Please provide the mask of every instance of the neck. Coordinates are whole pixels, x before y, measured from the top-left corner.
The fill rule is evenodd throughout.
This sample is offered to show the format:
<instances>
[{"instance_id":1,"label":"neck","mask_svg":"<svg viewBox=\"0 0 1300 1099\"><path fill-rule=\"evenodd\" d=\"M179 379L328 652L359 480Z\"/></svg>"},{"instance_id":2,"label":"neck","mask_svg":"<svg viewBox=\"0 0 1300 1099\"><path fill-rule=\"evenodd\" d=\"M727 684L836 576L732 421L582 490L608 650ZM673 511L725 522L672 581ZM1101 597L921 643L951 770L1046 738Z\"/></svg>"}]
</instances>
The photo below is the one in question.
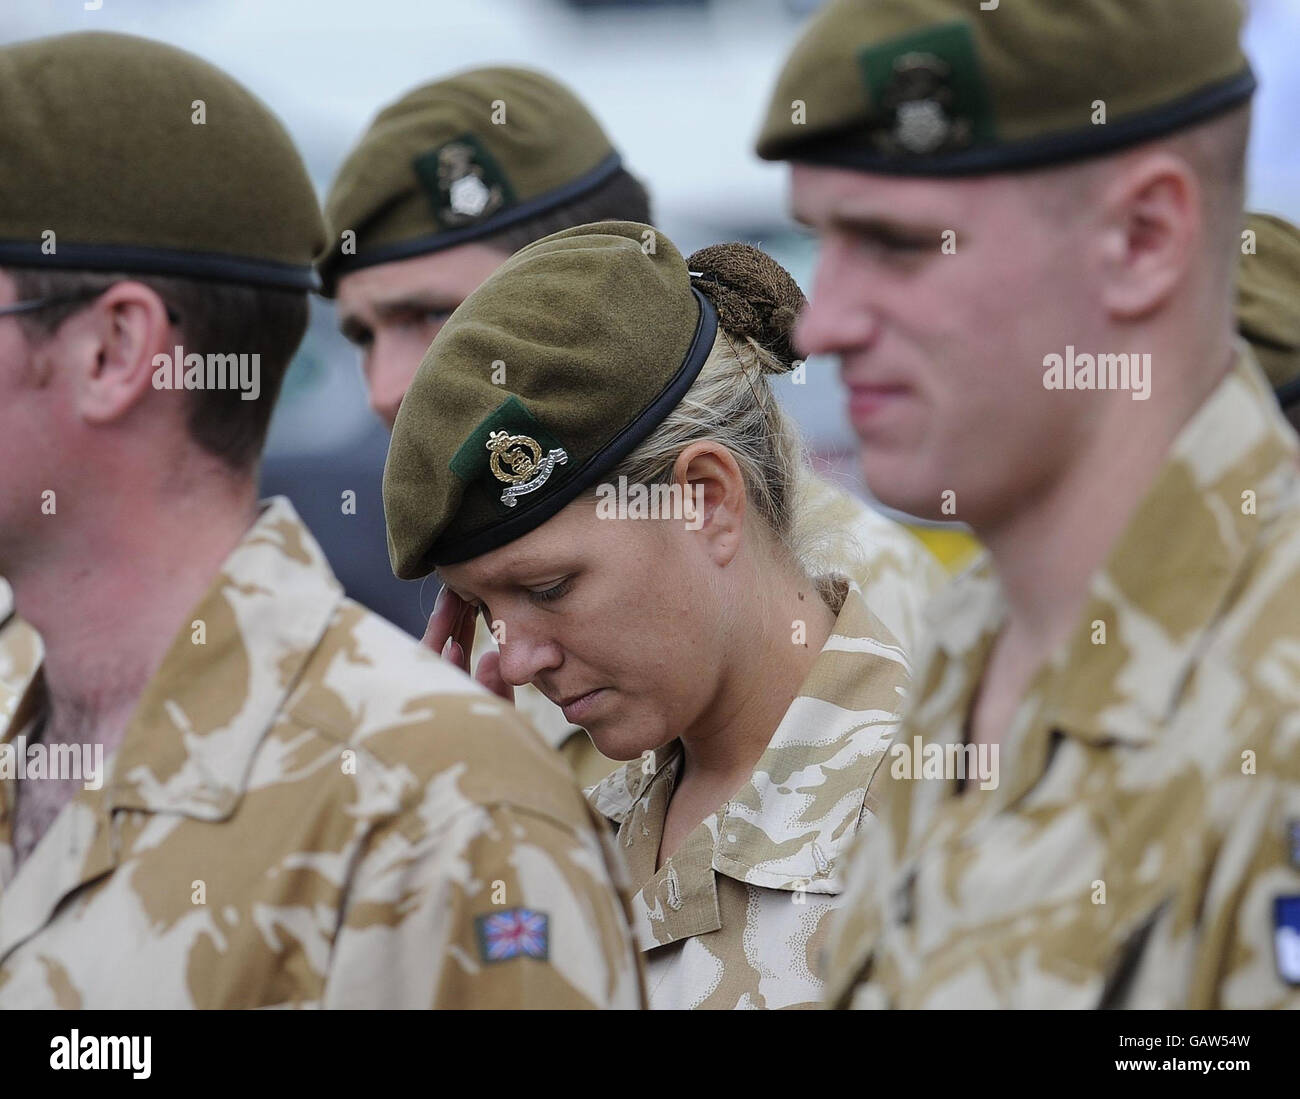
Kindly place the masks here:
<instances>
[{"instance_id":1,"label":"neck","mask_svg":"<svg viewBox=\"0 0 1300 1099\"><path fill-rule=\"evenodd\" d=\"M109 506L78 505L76 535L55 545L41 545L30 568L17 568L10 577L17 611L40 633L45 651L43 674L48 703L47 728L56 735L74 733L77 740L102 743L110 752L122 737L141 693L159 666L178 631L256 516L254 485L223 483L204 484L202 491L164 499L153 497L128 513L121 494L108 495Z\"/></svg>"},{"instance_id":2,"label":"neck","mask_svg":"<svg viewBox=\"0 0 1300 1099\"><path fill-rule=\"evenodd\" d=\"M718 793L718 801L725 800L748 779L833 629L835 617L808 578L792 570L774 584L769 577L757 577L751 590L770 593L758 605L752 617L735 620L719 693L699 724L681 734L684 756L683 781ZM804 622L804 644L794 644L795 622Z\"/></svg>"},{"instance_id":3,"label":"neck","mask_svg":"<svg viewBox=\"0 0 1300 1099\"><path fill-rule=\"evenodd\" d=\"M1215 372L1172 374L1159 401L1130 402L1102 424L1059 475L1015 512L997 522L976 525L976 533L988 547L1002 587L1008 610L1004 631L1026 651L1050 653L1067 638L1086 604L1091 577L1103 566L1159 472L1177 436L1231 368L1235 352L1225 343ZM1205 359L1185 350L1184 361Z\"/></svg>"}]
</instances>

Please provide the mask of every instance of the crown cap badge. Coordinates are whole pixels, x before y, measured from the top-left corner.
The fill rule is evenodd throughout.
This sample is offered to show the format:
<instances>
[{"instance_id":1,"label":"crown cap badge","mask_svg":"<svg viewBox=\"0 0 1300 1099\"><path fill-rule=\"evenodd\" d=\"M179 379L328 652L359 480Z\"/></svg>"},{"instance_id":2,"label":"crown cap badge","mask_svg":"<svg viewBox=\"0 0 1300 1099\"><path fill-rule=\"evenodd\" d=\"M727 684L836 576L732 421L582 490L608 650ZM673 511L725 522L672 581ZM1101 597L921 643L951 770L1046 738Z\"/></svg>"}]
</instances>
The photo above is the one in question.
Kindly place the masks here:
<instances>
[{"instance_id":1,"label":"crown cap badge","mask_svg":"<svg viewBox=\"0 0 1300 1099\"><path fill-rule=\"evenodd\" d=\"M485 446L490 453L489 464L492 474L506 485L500 498L505 507L517 506L517 498L535 491L543 486L550 477L556 465L567 464L568 454L563 448L553 448L544 456L540 443L528 435L512 435L505 430L491 431Z\"/></svg>"}]
</instances>

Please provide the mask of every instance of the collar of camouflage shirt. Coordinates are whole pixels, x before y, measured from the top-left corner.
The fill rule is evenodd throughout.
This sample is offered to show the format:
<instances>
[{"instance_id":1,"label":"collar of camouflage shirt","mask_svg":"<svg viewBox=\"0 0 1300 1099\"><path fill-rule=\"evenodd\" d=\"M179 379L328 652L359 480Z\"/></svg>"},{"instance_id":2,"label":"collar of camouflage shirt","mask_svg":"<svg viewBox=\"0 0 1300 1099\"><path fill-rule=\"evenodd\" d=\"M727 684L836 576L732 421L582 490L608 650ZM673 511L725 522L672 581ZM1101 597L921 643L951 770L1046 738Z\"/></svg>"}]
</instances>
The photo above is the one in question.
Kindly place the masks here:
<instances>
[{"instance_id":1,"label":"collar of camouflage shirt","mask_svg":"<svg viewBox=\"0 0 1300 1099\"><path fill-rule=\"evenodd\" d=\"M265 501L258 519L224 564L220 573L182 627L140 699L118 751L110 759L102 804L107 815L117 808L178 813L201 820L222 820L232 813L246 789L250 760L324 633L344 595L322 553L286 498ZM37 670L23 686L21 699L8 715L0 714L0 744L12 740L31 724L42 706L42 680Z\"/></svg>"},{"instance_id":2,"label":"collar of camouflage shirt","mask_svg":"<svg viewBox=\"0 0 1300 1099\"><path fill-rule=\"evenodd\" d=\"M1235 366L1178 435L1165 463L1103 567L1091 580L1087 603L1074 633L1035 678L1025 696L1047 700L1041 719L1049 727L1093 744L1122 743L1138 747L1154 740L1174 709L1208 628L1253 556L1253 548L1273 517L1296 500L1300 478L1296 438L1278 412L1275 398L1248 345L1239 342ZM966 662L965 682L973 690L1006 609L987 553L959 580L933 600L924 613L944 660ZM919 699L942 674L941 660L929 663L916 690Z\"/></svg>"},{"instance_id":3,"label":"collar of camouflage shirt","mask_svg":"<svg viewBox=\"0 0 1300 1099\"><path fill-rule=\"evenodd\" d=\"M600 813L619 825L618 840L634 885L641 885L633 905L642 942L657 945L720 928L715 873L758 887L823 894L840 893L842 856L870 803L867 789L895 730L908 678L907 661L891 635L868 608L858 586L841 580L838 588L842 601L834 628L746 784L726 805L695 829L662 868L655 870L667 805L682 759L680 741L626 764L593 788L589 798ZM653 912L653 933L643 926Z\"/></svg>"}]
</instances>

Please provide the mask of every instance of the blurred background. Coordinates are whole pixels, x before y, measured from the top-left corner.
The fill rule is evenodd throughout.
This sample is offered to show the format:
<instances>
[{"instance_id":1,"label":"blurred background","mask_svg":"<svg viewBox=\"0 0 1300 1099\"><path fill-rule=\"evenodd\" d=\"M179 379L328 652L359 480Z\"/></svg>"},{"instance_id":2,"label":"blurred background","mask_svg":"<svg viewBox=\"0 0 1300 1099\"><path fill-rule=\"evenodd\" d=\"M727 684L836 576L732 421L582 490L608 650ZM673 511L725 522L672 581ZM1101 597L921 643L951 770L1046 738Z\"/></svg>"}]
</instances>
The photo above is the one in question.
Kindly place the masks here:
<instances>
[{"instance_id":1,"label":"blurred background","mask_svg":"<svg viewBox=\"0 0 1300 1099\"><path fill-rule=\"evenodd\" d=\"M785 214L785 167L758 162L750 148L771 86L798 29L820 0L97 0L23 0L2 0L0 42L79 30L112 30L149 36L200 54L248 85L277 111L295 137L321 194L345 153L380 108L411 87L464 68L504 62L538 67L571 85L600 118L630 170L649 185L659 226L686 252L718 240L743 240L770 250L808 290L816 246ZM388 432L367 407L356 354L336 331L332 304L317 299L307 338L288 376L273 424L263 472L264 492L287 494L316 534L349 594L415 634L421 634L437 589L393 579L387 560L380 489ZM1246 43L1261 82L1251 154L1251 207L1300 219L1300 0L1252 0ZM785 384L782 393L820 467L863 493L834 363L810 360L804 386ZM342 495L356 492L356 515L342 514Z\"/></svg>"}]
</instances>

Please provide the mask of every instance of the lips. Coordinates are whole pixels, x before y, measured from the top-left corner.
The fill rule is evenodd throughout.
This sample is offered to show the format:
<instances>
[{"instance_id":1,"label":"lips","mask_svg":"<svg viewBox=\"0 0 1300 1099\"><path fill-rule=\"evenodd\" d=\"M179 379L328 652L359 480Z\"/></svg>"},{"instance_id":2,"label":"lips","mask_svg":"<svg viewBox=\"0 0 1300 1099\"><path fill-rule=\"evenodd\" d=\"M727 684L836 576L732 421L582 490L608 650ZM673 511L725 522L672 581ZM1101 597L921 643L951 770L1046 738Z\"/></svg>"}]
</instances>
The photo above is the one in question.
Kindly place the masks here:
<instances>
[{"instance_id":1,"label":"lips","mask_svg":"<svg viewBox=\"0 0 1300 1099\"><path fill-rule=\"evenodd\" d=\"M605 688L598 688L582 693L556 697L548 692L544 692L555 704L561 708L566 719L572 724L579 724L579 718L586 714L591 708L605 693Z\"/></svg>"},{"instance_id":2,"label":"lips","mask_svg":"<svg viewBox=\"0 0 1300 1099\"><path fill-rule=\"evenodd\" d=\"M909 387L901 384L879 383L863 384L848 384L850 418L856 423L869 419L907 395L910 391Z\"/></svg>"}]
</instances>

